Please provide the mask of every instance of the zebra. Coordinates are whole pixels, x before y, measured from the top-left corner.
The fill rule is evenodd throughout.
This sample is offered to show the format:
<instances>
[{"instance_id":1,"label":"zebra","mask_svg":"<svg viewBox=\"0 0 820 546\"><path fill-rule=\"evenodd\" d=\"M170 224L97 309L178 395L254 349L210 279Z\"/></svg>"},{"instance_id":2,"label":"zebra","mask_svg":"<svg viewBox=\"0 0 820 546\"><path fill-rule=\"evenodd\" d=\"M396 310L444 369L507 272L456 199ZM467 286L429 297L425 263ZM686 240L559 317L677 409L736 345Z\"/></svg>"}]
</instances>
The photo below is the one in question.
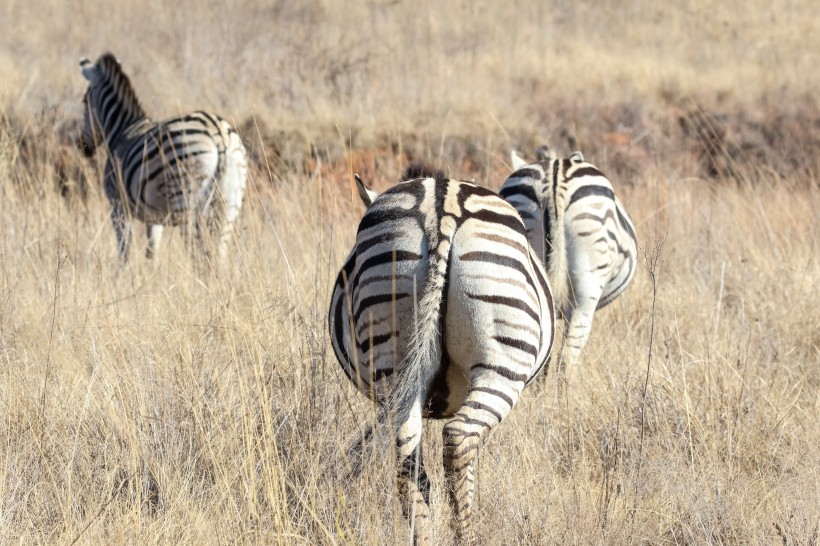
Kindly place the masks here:
<instances>
[{"instance_id":1,"label":"zebra","mask_svg":"<svg viewBox=\"0 0 820 546\"><path fill-rule=\"evenodd\" d=\"M357 187L367 210L359 225L356 242L335 281L327 319L333 350L345 374L362 392L379 405L379 422L393 420L396 445L398 483L404 514L410 524L415 542L422 545L430 541L429 502L430 487L421 454L422 418L447 419L443 429L443 461L458 538L468 543L475 538L472 523L474 487L473 467L482 438L508 415L524 388L546 364L554 341L554 309L550 287L542 264L528 244L525 228L515 210L495 193L469 182L447 179L442 174L411 167L401 183L379 195L356 178Z\"/></svg>"},{"instance_id":2,"label":"zebra","mask_svg":"<svg viewBox=\"0 0 820 546\"><path fill-rule=\"evenodd\" d=\"M158 249L165 225L182 225L187 237L192 231L203 252L209 248L203 239L203 223L208 225L220 260L224 259L232 228L242 206L247 176L246 150L237 132L227 121L212 113L199 111L156 123L147 117L128 78L113 54L105 53L94 63L84 57L80 62L81 71L89 84L83 100L85 120L79 144L86 157L92 157L103 139L108 152L104 175L104 191L111 207L110 215L117 238L120 261L127 261L131 237L130 218L136 217L147 225L148 246L146 256L152 258Z\"/></svg>"},{"instance_id":3,"label":"zebra","mask_svg":"<svg viewBox=\"0 0 820 546\"><path fill-rule=\"evenodd\" d=\"M593 165L585 161L580 151L564 159L543 147L538 150L542 161L529 164L514 151L510 152L514 171L501 187L499 194L518 211L526 227L530 244L545 265L557 304L564 319L564 337L561 358L567 364L576 364L589 336L594 312L610 303L629 286L637 266L637 240L633 223L615 194L611 182Z\"/></svg>"}]
</instances>

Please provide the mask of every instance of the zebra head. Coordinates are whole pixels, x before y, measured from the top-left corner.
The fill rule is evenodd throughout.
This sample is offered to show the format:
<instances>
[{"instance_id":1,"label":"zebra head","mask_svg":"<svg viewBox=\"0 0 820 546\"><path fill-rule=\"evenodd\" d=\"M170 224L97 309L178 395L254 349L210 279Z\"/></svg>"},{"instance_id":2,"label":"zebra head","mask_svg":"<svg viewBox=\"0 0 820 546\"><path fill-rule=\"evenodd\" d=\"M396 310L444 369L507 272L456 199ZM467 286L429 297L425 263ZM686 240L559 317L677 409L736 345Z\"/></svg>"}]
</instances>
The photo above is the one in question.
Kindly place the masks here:
<instances>
[{"instance_id":1,"label":"zebra head","mask_svg":"<svg viewBox=\"0 0 820 546\"><path fill-rule=\"evenodd\" d=\"M366 208L369 208L379 195L378 193L374 191L367 187L361 179L358 174L354 174L354 177L360 197L362 201Z\"/></svg>"},{"instance_id":2,"label":"zebra head","mask_svg":"<svg viewBox=\"0 0 820 546\"><path fill-rule=\"evenodd\" d=\"M102 138L101 130L93 112L92 101L93 96L92 91L101 78L99 68L87 58L83 57L80 61L80 66L82 74L89 82L89 86L83 98L83 102L84 122L79 146L86 157L93 157L98 143Z\"/></svg>"},{"instance_id":3,"label":"zebra head","mask_svg":"<svg viewBox=\"0 0 820 546\"><path fill-rule=\"evenodd\" d=\"M84 122L80 145L83 152L87 157L92 157L102 140L107 140L110 145L118 139L123 131L134 122L145 117L145 115L128 78L122 71L120 64L112 53L105 53L95 63L84 57L80 62L81 73L89 83L83 99Z\"/></svg>"}]
</instances>

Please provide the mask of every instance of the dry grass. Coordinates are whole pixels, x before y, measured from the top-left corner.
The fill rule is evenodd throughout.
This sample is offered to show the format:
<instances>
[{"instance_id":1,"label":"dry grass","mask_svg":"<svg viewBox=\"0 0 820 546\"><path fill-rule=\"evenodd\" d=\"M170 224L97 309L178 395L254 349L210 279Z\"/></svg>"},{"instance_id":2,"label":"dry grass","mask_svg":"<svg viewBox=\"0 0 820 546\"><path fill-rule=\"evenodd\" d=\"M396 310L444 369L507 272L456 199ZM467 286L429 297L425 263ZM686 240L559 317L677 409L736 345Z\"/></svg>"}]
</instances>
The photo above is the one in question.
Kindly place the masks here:
<instances>
[{"instance_id":1,"label":"dry grass","mask_svg":"<svg viewBox=\"0 0 820 546\"><path fill-rule=\"evenodd\" d=\"M0 136L0 543L399 543L408 534L396 503L391 462L377 459L363 477L348 477L342 452L373 411L347 383L329 349L324 323L329 287L351 243L361 208L350 194L349 171L361 170L384 188L414 154L434 159L457 175L498 188L507 172L506 149L547 139L565 149L575 144L609 172L634 220L648 260L660 244L654 316L650 274L643 268L626 294L597 316L580 375L562 390L549 375L526 391L519 405L486 443L479 465L480 534L488 544L818 544L820 540L820 353L817 120L819 14L814 2L798 1L776 10L763 1L716 7L698 0L681 7L532 3L517 10L492 4L362 3L194 3L119 2L117 18L101 19L93 5L11 1L0 8L0 17L15 24L0 37L2 115ZM255 164L231 264L217 276L198 271L174 232L153 264L135 256L120 270L96 171L64 146L54 127L76 114L83 86L75 61L111 48L122 59L149 111L167 115L195 107L213 108L235 118L254 148ZM442 542L451 537L440 468L433 471L434 511ZM440 459L440 424L425 435L430 463ZM647 391L644 395L652 320L655 326ZM89 180L85 200L75 190Z\"/></svg>"}]
</instances>

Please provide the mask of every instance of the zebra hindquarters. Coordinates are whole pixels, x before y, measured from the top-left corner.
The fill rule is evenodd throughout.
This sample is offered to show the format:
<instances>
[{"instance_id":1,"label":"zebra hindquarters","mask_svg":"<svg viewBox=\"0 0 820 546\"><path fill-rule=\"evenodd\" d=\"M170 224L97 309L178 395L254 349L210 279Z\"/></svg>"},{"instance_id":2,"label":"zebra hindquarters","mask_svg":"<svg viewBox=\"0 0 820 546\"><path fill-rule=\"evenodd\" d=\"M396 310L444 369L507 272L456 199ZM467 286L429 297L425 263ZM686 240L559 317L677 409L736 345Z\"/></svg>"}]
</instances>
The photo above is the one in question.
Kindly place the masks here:
<instances>
[{"instance_id":1,"label":"zebra hindquarters","mask_svg":"<svg viewBox=\"0 0 820 546\"><path fill-rule=\"evenodd\" d=\"M443 431L443 459L450 500L454 510L457 537L461 543L473 543L476 539L474 524L474 466L483 437L507 416L527 383L547 358L552 338L552 311L547 295L549 289L545 278L529 249L525 233L497 225L493 233L473 228L468 221L463 234L457 234L454 240L447 300L445 343L450 364L448 372L449 414L453 416L445 425Z\"/></svg>"}]
</instances>

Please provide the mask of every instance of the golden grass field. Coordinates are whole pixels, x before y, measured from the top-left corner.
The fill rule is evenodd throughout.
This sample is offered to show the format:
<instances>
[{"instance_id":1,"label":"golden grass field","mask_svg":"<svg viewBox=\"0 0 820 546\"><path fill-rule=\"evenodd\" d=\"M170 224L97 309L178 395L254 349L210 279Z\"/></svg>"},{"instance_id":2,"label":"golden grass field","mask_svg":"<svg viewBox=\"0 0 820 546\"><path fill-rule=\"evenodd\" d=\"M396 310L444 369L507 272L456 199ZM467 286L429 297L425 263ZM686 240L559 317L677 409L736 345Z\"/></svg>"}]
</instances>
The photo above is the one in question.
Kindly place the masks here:
<instances>
[{"instance_id":1,"label":"golden grass field","mask_svg":"<svg viewBox=\"0 0 820 546\"><path fill-rule=\"evenodd\" d=\"M683 3L530 2L517 7L488 2L314 1L177 2L123 0L106 7L85 1L6 0L0 11L0 544L226 544L399 544L409 536L396 499L392 457L375 457L361 476L349 476L344 452L374 410L348 383L331 351L324 321L332 282L351 245L362 209L350 182L355 170L381 190L394 183L410 158L425 158L452 174L497 189L510 171L508 151L548 142L565 153L577 147L609 175L636 225L644 256L631 288L597 316L579 371L562 387L551 372L526 390L518 406L483 446L478 467L479 534L484 544L820 544L820 281L818 215L820 208L820 6L814 1ZM120 269L97 162L84 161L71 146L85 86L77 61L109 50L117 54L149 113L161 118L205 107L236 121L252 155L251 179L229 264L215 276L191 258L173 229L153 263L143 259L144 234L139 224L131 261ZM438 543L452 541L440 462L440 423L430 423L425 439Z\"/></svg>"}]
</instances>

